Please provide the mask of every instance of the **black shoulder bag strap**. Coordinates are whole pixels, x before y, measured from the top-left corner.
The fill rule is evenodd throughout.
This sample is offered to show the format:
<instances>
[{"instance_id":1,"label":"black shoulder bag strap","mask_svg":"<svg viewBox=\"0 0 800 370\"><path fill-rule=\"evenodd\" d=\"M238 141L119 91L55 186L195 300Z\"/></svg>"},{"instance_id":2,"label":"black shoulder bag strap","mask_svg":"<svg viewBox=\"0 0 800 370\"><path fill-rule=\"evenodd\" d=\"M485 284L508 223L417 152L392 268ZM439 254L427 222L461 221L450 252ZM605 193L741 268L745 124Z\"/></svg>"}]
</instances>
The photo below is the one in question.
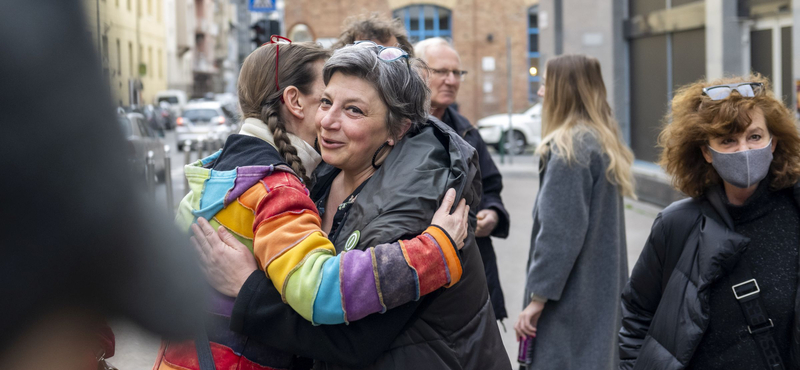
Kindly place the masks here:
<instances>
[{"instance_id":1,"label":"black shoulder bag strap","mask_svg":"<svg viewBox=\"0 0 800 370\"><path fill-rule=\"evenodd\" d=\"M216 369L207 334L204 325L197 334L195 338L195 345L197 353L199 365L200 370L216 370Z\"/></svg>"},{"instance_id":2,"label":"black shoulder bag strap","mask_svg":"<svg viewBox=\"0 0 800 370\"><path fill-rule=\"evenodd\" d=\"M731 287L735 297L741 308L748 325L747 330L753 337L760 349L763 358L769 370L784 370L785 368L782 358L774 337L774 325L772 321L769 317L764 304L760 296L760 289L756 280L753 276L749 265L743 257L738 262L739 268L733 270L730 277L735 284Z\"/></svg>"}]
</instances>

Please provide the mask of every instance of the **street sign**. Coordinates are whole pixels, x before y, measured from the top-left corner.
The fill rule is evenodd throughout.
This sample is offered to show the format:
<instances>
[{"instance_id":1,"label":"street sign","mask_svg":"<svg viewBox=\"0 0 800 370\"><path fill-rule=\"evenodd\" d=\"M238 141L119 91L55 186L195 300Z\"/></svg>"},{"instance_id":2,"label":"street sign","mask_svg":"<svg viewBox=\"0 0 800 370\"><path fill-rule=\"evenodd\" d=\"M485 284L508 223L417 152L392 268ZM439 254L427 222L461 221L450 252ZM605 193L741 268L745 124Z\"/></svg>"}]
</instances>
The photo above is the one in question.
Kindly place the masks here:
<instances>
[{"instance_id":1,"label":"street sign","mask_svg":"<svg viewBox=\"0 0 800 370\"><path fill-rule=\"evenodd\" d=\"M248 10L252 12L271 12L276 10L274 0L248 0Z\"/></svg>"}]
</instances>

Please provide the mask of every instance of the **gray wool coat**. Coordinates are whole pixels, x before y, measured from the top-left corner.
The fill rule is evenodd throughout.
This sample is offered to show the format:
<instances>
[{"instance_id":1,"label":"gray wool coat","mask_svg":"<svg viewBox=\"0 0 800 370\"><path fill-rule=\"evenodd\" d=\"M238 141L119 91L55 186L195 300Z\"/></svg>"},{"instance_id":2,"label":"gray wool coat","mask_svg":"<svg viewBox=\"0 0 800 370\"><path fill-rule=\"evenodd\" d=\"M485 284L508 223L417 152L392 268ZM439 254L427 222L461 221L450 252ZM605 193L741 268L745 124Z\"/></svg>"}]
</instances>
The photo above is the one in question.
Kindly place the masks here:
<instances>
[{"instance_id":1,"label":"gray wool coat","mask_svg":"<svg viewBox=\"0 0 800 370\"><path fill-rule=\"evenodd\" d=\"M540 188L533 211L534 218L524 302L527 307L532 292L548 299L538 322L532 369L618 369L618 354L617 337L621 320L620 297L628 276L623 200L618 187L608 181L605 172L609 162L593 134L584 133L574 136L576 161L569 165L558 153L558 148L553 148L550 155L541 161L543 169L540 173Z\"/></svg>"}]
</instances>

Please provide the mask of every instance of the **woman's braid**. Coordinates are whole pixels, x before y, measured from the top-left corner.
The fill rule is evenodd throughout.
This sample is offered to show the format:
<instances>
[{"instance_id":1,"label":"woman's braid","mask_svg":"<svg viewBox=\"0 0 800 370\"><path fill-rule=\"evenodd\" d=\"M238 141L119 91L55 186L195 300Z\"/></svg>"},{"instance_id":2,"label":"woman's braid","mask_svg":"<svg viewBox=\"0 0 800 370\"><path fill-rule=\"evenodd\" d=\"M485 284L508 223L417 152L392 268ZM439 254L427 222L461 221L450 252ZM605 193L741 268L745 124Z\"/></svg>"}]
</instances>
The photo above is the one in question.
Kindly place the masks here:
<instances>
[{"instance_id":1,"label":"woman's braid","mask_svg":"<svg viewBox=\"0 0 800 370\"><path fill-rule=\"evenodd\" d=\"M296 174L302 179L306 186L310 188L311 185L309 176L308 176L300 158L297 153L297 149L292 144L290 138L285 128L285 124L281 119L277 109L277 102L273 104L263 105L261 113L262 119L267 125L272 134L279 153L287 162Z\"/></svg>"}]
</instances>

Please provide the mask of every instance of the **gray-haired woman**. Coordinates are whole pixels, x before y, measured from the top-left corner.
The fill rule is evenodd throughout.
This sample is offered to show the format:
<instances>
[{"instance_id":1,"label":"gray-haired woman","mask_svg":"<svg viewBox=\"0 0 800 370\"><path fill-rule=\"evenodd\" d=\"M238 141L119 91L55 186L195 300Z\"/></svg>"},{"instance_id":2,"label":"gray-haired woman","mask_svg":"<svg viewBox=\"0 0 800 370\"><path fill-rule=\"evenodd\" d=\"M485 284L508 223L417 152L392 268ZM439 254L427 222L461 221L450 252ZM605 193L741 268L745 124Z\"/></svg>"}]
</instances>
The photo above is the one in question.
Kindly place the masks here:
<instances>
[{"instance_id":1,"label":"gray-haired woman","mask_svg":"<svg viewBox=\"0 0 800 370\"><path fill-rule=\"evenodd\" d=\"M323 74L326 85L316 117L317 135L324 164L316 170L316 184L311 194L322 216L322 226L340 253L420 233L428 224L446 190L454 187L474 210L481 197L475 150L440 122L427 116L429 90L413 68L418 62L395 48L384 48L367 42L337 50L325 65ZM458 256L463 269L461 281L452 287L440 290L380 315L373 315L347 325L313 326L281 301L281 296L258 270L236 285L240 288L234 307L231 326L235 330L282 350L315 359L317 368L364 367L380 369L509 369L510 365L496 325L474 236L471 232ZM212 237L203 242L212 244L211 248L231 252L229 262L207 267L236 281L237 271L253 265L247 253L237 254L223 244L241 248L235 242ZM392 284L391 280L376 276L376 284ZM424 291L426 282L420 281L419 291ZM470 222L474 229L475 218L472 214ZM380 305L391 306L381 298Z\"/></svg>"}]
</instances>

